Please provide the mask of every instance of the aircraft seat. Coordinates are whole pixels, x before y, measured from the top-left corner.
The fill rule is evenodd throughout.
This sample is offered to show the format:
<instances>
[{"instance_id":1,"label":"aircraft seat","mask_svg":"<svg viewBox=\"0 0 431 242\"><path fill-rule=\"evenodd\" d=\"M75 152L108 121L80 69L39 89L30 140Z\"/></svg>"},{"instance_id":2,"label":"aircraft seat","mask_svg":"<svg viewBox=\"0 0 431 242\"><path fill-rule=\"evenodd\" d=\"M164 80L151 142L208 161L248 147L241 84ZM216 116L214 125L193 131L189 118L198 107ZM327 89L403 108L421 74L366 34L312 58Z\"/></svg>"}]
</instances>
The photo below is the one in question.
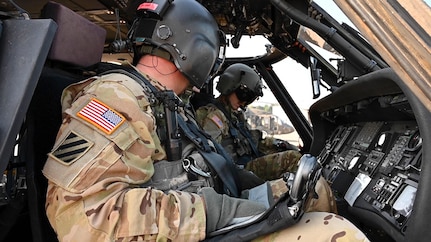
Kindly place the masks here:
<instances>
[{"instance_id":1,"label":"aircraft seat","mask_svg":"<svg viewBox=\"0 0 431 242\"><path fill-rule=\"evenodd\" d=\"M42 8L41 19L51 18L57 23L58 27L45 64L27 113L26 124L28 140L27 149L33 153L33 159L28 159L27 170L27 175L30 221L32 229L32 241L58 241L54 232L49 223L45 213L45 202L47 182L41 171L54 142L62 120L60 98L64 88L71 84L87 78L83 73L86 67L95 65L101 61L106 35L106 30L75 12L58 3L51 1Z\"/></svg>"}]
</instances>

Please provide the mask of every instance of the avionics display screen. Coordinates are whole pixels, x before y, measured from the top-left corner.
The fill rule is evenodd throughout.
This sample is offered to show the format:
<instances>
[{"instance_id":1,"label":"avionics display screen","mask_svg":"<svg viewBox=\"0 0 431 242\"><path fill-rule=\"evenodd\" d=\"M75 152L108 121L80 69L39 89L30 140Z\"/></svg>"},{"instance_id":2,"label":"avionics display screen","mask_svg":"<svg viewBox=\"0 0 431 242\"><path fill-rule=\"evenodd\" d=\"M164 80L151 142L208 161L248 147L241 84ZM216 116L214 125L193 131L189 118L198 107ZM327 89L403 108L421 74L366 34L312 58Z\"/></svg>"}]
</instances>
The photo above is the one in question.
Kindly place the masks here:
<instances>
[{"instance_id":1,"label":"avionics display screen","mask_svg":"<svg viewBox=\"0 0 431 242\"><path fill-rule=\"evenodd\" d=\"M407 185L396 200L393 206L393 208L399 212L402 215L406 217L411 213L416 193L416 188L410 185Z\"/></svg>"}]
</instances>

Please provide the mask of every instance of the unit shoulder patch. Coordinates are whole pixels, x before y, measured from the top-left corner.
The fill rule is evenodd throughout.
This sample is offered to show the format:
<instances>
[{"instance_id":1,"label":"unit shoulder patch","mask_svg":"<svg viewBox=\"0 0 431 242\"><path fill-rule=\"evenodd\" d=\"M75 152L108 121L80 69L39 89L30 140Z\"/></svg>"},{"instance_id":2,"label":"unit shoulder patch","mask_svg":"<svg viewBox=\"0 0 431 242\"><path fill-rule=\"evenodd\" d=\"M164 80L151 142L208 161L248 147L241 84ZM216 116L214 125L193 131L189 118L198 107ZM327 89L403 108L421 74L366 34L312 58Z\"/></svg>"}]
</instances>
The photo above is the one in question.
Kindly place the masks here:
<instances>
[{"instance_id":1,"label":"unit shoulder patch","mask_svg":"<svg viewBox=\"0 0 431 242\"><path fill-rule=\"evenodd\" d=\"M56 159L62 161L63 164L69 165L73 163L88 151L93 145L93 143L79 135L73 132L70 132L57 148L51 153Z\"/></svg>"}]
</instances>

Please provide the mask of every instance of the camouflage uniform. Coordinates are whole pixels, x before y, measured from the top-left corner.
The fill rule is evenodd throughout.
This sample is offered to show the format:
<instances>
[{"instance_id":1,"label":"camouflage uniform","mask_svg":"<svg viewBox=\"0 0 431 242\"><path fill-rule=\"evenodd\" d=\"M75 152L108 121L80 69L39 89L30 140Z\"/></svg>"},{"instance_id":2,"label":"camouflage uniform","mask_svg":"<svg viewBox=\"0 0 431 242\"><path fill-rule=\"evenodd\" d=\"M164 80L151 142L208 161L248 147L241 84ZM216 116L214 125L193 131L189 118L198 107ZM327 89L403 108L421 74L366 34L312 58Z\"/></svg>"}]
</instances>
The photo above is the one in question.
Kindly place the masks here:
<instances>
[{"instance_id":1,"label":"camouflage uniform","mask_svg":"<svg viewBox=\"0 0 431 242\"><path fill-rule=\"evenodd\" d=\"M237 164L242 165L247 164L247 169L259 174L260 177L267 180L279 178L281 174L286 171L295 171L297 163L302 155L301 153L295 150L290 150L280 153L275 157L267 156L278 152L274 147L273 137L267 137L261 141L260 132L254 132L249 129L243 112L232 110L229 105L224 105L224 113L219 107L222 102L217 99L215 101L199 108L196 112L196 119L199 124L214 140L222 145L231 155ZM230 129L230 124L238 131L237 138L233 136ZM248 139L239 127L241 124L250 135ZM263 167L270 169L263 171ZM227 114L231 117L226 117Z\"/></svg>"},{"instance_id":2,"label":"camouflage uniform","mask_svg":"<svg viewBox=\"0 0 431 242\"><path fill-rule=\"evenodd\" d=\"M166 155L157 136L155 122L150 105L140 85L126 75L112 74L98 78L90 79L68 87L63 94L62 100L64 119L56 140L53 150L50 154L43 171L49 180L46 205L47 215L60 240L69 241L77 240L92 241L123 241L138 240L159 241L179 239L186 241L196 241L204 239L206 222L204 206L201 198L197 194L175 191L170 191L166 194L162 191L150 188L140 188L140 184L148 182L154 173L153 163L165 159ZM85 112L92 100L104 106L117 121L114 126L107 129L100 123L78 115Z\"/></svg>"},{"instance_id":3,"label":"camouflage uniform","mask_svg":"<svg viewBox=\"0 0 431 242\"><path fill-rule=\"evenodd\" d=\"M232 110L229 105L223 106L227 112L223 112L215 103L210 103L205 106L200 107L196 112L196 117L197 121L206 132L212 136L215 141L223 145L230 154L237 160L242 156L251 159L245 166L245 169L249 170L259 177L267 181L279 179L284 172L295 172L297 169L298 162L302 155L301 153L295 150L289 150L281 152L273 153L273 141L267 138L261 141L255 138L255 144L258 144L258 148L262 156L257 157L253 154L250 143L245 137L240 135L240 139L235 142L229 131L229 120L224 113L231 115L230 120L235 123L240 122L245 122L244 113ZM319 195L319 200L311 199L311 201L306 209L308 211L318 211L337 212L336 203L330 188L325 180L321 178L316 186L316 190ZM277 189L272 189L275 198L280 194L280 187L276 185ZM239 154L238 150L242 150L243 154ZM220 102L218 98L214 102ZM275 183L271 182L272 186Z\"/></svg>"},{"instance_id":4,"label":"camouflage uniform","mask_svg":"<svg viewBox=\"0 0 431 242\"><path fill-rule=\"evenodd\" d=\"M194 193L171 190L164 192L155 188L140 186L152 178L155 170L154 165L167 157L157 136L155 121L147 96L140 85L127 76L120 74L111 74L100 77L92 78L70 86L63 92L62 101L64 118L53 149L42 172L49 180L46 203L46 213L60 241L202 241L206 235L206 215L203 201L200 196ZM296 238L304 235L298 232L298 227L308 228L316 223L329 238L354 238L361 242L363 237L354 237L362 233L345 221L341 222L335 219L335 215L326 213L309 213L300 221L301 225L297 225L275 234L255 240L274 241L287 234ZM108 127L100 120L95 120L86 114L93 106L104 109L104 114L108 115L112 125ZM336 234L325 225L329 220L329 225L336 225L341 234ZM279 181L278 186L284 186Z\"/></svg>"}]
</instances>

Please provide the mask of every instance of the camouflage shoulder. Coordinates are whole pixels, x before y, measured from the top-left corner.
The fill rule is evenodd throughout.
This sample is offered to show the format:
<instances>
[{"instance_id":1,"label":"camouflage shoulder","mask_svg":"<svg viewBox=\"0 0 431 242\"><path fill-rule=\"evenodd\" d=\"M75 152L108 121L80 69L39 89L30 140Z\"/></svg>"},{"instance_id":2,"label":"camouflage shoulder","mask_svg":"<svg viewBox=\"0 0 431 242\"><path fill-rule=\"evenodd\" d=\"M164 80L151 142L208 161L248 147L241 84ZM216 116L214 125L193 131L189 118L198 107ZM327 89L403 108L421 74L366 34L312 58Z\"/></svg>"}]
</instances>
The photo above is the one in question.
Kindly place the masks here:
<instances>
[{"instance_id":1,"label":"camouflage shoulder","mask_svg":"<svg viewBox=\"0 0 431 242\"><path fill-rule=\"evenodd\" d=\"M97 77L91 77L87 79L71 84L64 89L62 93L61 100L62 105L63 109L62 111L71 106L76 97L78 96L81 91L96 80L100 78L96 76Z\"/></svg>"},{"instance_id":2,"label":"camouflage shoulder","mask_svg":"<svg viewBox=\"0 0 431 242\"><path fill-rule=\"evenodd\" d=\"M196 112L196 118L198 122L201 126L203 126L205 122L205 120L212 119L210 120L214 119L213 121L219 122L218 120L223 123L227 123L227 119L223 112L213 104L212 105L211 103L206 105L199 108Z\"/></svg>"}]
</instances>

